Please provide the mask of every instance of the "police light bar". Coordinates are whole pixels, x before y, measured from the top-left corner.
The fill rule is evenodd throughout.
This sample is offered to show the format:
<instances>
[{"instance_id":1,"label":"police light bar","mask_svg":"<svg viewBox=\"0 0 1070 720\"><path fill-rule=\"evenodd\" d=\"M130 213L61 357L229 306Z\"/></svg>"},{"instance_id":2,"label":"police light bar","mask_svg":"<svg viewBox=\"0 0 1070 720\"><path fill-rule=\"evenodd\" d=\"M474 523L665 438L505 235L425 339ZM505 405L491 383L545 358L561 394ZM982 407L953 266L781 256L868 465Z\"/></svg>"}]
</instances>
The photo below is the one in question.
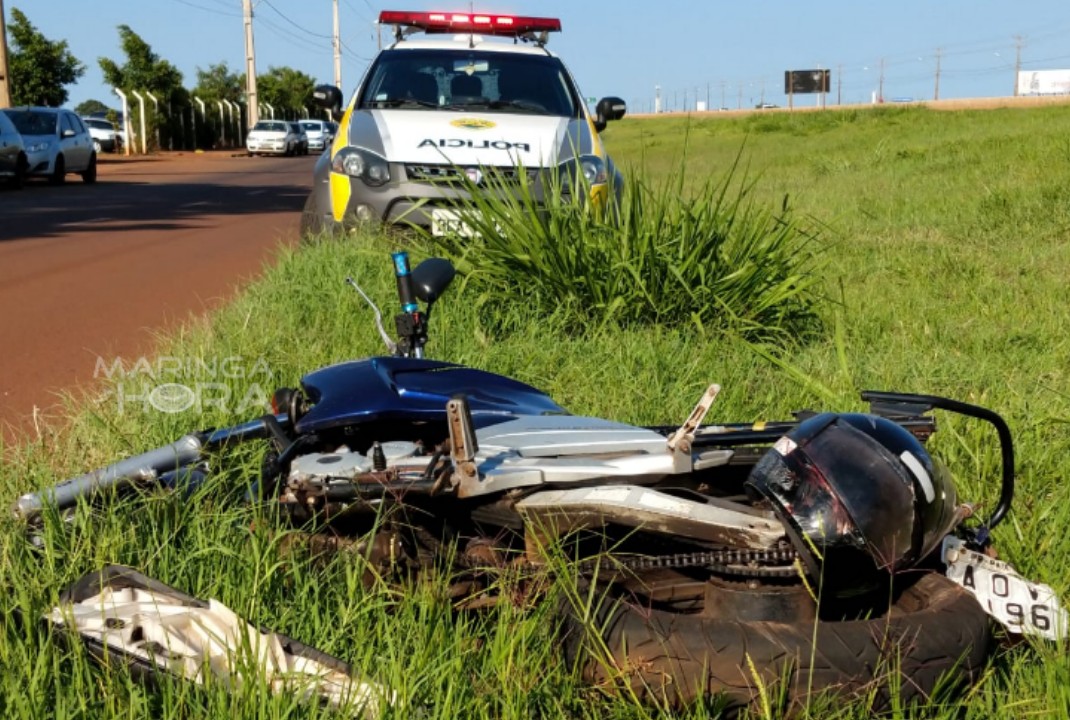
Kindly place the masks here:
<instances>
[{"instance_id":1,"label":"police light bar","mask_svg":"<svg viewBox=\"0 0 1070 720\"><path fill-rule=\"evenodd\" d=\"M378 23L404 26L419 29L429 33L465 33L469 32L494 35L518 36L536 32L561 32L561 24L560 19L522 16L496 15L472 13L391 11L381 11Z\"/></svg>"}]
</instances>

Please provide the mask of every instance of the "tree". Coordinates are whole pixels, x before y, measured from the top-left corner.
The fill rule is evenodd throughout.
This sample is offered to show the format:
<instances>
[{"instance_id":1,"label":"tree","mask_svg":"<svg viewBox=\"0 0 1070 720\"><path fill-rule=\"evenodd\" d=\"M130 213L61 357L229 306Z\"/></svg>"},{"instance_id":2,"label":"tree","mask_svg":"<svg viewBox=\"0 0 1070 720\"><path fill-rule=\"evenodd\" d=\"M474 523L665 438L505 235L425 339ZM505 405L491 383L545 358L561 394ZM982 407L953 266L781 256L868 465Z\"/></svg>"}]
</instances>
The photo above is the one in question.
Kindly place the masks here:
<instances>
[{"instance_id":1,"label":"tree","mask_svg":"<svg viewBox=\"0 0 1070 720\"><path fill-rule=\"evenodd\" d=\"M299 70L284 66L282 67L269 67L268 72L257 77L257 85L260 102L271 104L280 113L283 108L299 113L311 105L312 93L315 86L315 79Z\"/></svg>"},{"instance_id":2,"label":"tree","mask_svg":"<svg viewBox=\"0 0 1070 720\"><path fill-rule=\"evenodd\" d=\"M111 108L99 100L93 99L89 99L79 104L75 107L74 112L82 116L88 116L97 113L107 113Z\"/></svg>"},{"instance_id":3,"label":"tree","mask_svg":"<svg viewBox=\"0 0 1070 720\"><path fill-rule=\"evenodd\" d=\"M167 120L161 121L154 112L146 118L152 127L148 134L150 138L157 133L160 147L174 145L175 137L182 133L181 121L169 111L173 103L180 108L188 104L188 93L182 86L182 74L169 62L159 57L144 40L127 25L119 25L118 29L122 50L127 59L122 65L108 58L99 58L98 62L108 84L128 92L151 92L161 104L161 112L167 112ZM135 104L131 109L131 114L136 115L138 111Z\"/></svg>"},{"instance_id":4,"label":"tree","mask_svg":"<svg viewBox=\"0 0 1070 720\"><path fill-rule=\"evenodd\" d=\"M67 40L51 41L41 34L21 10L11 7L11 21L8 27L10 36L9 69L13 105L40 105L58 107L64 104L68 98L66 86L74 83L85 71L85 66L69 52Z\"/></svg>"},{"instance_id":5,"label":"tree","mask_svg":"<svg viewBox=\"0 0 1070 720\"><path fill-rule=\"evenodd\" d=\"M158 97L162 96L167 99L182 86L182 75L172 64L158 56L144 40L127 25L119 25L118 29L122 49L126 57L126 62L121 65L108 58L99 58L98 62L109 85L128 91L149 91Z\"/></svg>"},{"instance_id":6,"label":"tree","mask_svg":"<svg viewBox=\"0 0 1070 720\"><path fill-rule=\"evenodd\" d=\"M196 71L197 77L197 84L192 93L207 102L212 102L219 100L239 101L244 97L244 88L243 77L231 71L226 62L210 65L206 71L198 67Z\"/></svg>"}]
</instances>

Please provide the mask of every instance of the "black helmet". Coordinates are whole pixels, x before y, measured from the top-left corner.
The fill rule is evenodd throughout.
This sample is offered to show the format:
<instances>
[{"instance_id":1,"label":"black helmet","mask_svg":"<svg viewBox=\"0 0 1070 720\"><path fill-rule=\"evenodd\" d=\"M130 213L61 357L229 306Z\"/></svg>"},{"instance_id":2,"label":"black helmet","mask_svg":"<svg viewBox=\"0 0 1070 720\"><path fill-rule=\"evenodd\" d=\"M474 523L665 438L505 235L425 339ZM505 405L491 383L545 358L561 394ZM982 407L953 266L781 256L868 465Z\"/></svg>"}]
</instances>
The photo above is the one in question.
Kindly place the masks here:
<instances>
[{"instance_id":1,"label":"black helmet","mask_svg":"<svg viewBox=\"0 0 1070 720\"><path fill-rule=\"evenodd\" d=\"M947 468L934 461L919 441L903 427L888 419L873 415L824 413L805 420L778 441L756 464L746 484L771 502L813 579L839 596L869 590L889 574L912 566L931 553L956 522L957 496Z\"/></svg>"}]
</instances>

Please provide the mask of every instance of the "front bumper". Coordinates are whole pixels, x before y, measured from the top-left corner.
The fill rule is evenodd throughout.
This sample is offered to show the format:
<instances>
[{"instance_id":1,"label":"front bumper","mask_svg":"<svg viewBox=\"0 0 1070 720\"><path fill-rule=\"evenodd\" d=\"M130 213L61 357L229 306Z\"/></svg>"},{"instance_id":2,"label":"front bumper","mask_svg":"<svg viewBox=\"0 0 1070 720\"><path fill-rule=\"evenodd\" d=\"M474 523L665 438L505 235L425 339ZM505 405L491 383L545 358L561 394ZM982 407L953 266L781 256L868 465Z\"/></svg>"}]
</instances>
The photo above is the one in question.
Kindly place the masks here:
<instances>
[{"instance_id":1,"label":"front bumper","mask_svg":"<svg viewBox=\"0 0 1070 720\"><path fill-rule=\"evenodd\" d=\"M399 163L390 163L391 182L379 187L368 186L363 180L330 171L328 161L317 168L312 195L312 209L320 226L325 228L348 229L369 221L377 221L389 224L412 225L428 228L432 226L432 215L435 210L455 208L468 202L470 196L465 188L413 177L428 178L427 166L409 166ZM547 186L542 176L545 170L527 169L530 194L535 201L542 203ZM500 190L486 189L490 192L519 187L523 179L516 176L517 168L507 167L500 170L508 175L503 185L497 185ZM603 184L592 187L592 204L603 205L608 195L608 187Z\"/></svg>"},{"instance_id":2,"label":"front bumper","mask_svg":"<svg viewBox=\"0 0 1070 720\"><path fill-rule=\"evenodd\" d=\"M246 148L249 153L264 154L285 154L287 151L287 144L283 141L264 141L262 142L248 142Z\"/></svg>"}]
</instances>

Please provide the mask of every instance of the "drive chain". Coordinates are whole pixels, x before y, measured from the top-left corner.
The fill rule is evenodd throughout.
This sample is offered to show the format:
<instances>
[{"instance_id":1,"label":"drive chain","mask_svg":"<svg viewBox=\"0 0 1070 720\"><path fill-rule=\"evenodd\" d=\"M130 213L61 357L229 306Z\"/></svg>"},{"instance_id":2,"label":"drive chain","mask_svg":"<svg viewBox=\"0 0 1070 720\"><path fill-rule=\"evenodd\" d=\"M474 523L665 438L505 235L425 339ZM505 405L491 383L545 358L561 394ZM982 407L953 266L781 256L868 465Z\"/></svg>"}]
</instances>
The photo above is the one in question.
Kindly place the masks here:
<instances>
[{"instance_id":1,"label":"drive chain","mask_svg":"<svg viewBox=\"0 0 1070 720\"><path fill-rule=\"evenodd\" d=\"M610 556L586 560L577 566L581 574L590 574L598 569L642 571L664 569L702 568L724 574L753 577L790 577L799 574L795 564L798 555L791 549L759 550L743 550L729 549L646 556Z\"/></svg>"}]
</instances>

